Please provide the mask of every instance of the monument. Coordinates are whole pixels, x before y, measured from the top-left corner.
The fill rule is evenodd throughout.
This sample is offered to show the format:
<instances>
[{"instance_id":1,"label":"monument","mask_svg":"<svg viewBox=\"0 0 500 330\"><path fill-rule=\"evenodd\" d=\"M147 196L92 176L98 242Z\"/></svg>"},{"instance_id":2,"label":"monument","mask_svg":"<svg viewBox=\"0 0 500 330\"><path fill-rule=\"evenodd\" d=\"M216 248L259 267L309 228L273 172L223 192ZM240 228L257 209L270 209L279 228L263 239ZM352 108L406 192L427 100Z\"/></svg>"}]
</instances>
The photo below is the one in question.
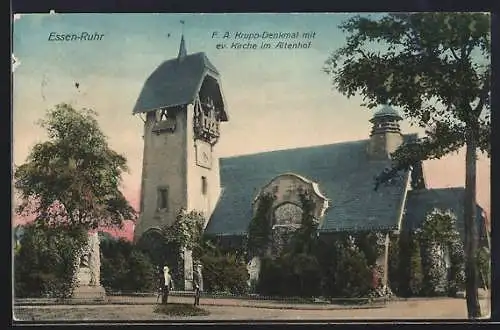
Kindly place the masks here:
<instances>
[{"instance_id":1,"label":"monument","mask_svg":"<svg viewBox=\"0 0 500 330\"><path fill-rule=\"evenodd\" d=\"M261 266L261 261L259 257L253 257L249 262L247 265L247 271L249 275L248 281L247 282L248 286L252 289L254 289L253 286L254 285L258 282Z\"/></svg>"},{"instance_id":2,"label":"monument","mask_svg":"<svg viewBox=\"0 0 500 330\"><path fill-rule=\"evenodd\" d=\"M100 258L99 237L97 232L93 232L89 234L87 245L82 250L80 258L77 258L78 265L77 266L76 277L77 285L73 292L72 298L77 299L85 299L102 300L105 296L105 290L100 283Z\"/></svg>"}]
</instances>

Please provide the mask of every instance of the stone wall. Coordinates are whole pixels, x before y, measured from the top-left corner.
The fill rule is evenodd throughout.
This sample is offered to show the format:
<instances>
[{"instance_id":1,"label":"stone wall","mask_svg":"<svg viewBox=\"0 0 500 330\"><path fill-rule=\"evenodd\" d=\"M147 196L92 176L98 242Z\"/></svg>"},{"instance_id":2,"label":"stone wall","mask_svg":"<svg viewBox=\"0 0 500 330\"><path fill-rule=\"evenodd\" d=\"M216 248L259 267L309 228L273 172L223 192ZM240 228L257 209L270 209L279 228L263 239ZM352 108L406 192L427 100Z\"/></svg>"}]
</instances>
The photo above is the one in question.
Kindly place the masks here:
<instances>
[{"instance_id":1,"label":"stone wall","mask_svg":"<svg viewBox=\"0 0 500 330\"><path fill-rule=\"evenodd\" d=\"M149 228L172 224L175 220L178 211L187 204L186 153L188 142L187 129L187 112L184 110L177 113L175 117L176 123L174 132L165 131L158 133L152 132L156 122L155 114L151 112L147 114L147 118L144 127L144 144L142 176L140 215L135 227L134 234L136 240ZM164 210L158 210L158 189L164 187L168 189L168 208Z\"/></svg>"}]
</instances>

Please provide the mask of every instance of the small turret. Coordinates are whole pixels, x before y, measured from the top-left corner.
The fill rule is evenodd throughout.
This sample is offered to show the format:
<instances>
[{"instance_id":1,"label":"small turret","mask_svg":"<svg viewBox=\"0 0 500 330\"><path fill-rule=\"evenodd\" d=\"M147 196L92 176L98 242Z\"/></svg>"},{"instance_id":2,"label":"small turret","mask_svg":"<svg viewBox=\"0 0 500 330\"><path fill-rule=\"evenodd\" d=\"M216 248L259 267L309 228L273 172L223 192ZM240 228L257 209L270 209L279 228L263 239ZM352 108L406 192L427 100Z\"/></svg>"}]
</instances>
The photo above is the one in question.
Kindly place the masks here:
<instances>
[{"instance_id":1,"label":"small turret","mask_svg":"<svg viewBox=\"0 0 500 330\"><path fill-rule=\"evenodd\" d=\"M390 154L393 152L402 144L403 140L399 123L402 119L399 113L389 105L384 105L379 111L378 110L370 121L373 124L368 148L369 157L374 160L383 160L390 159Z\"/></svg>"}]
</instances>

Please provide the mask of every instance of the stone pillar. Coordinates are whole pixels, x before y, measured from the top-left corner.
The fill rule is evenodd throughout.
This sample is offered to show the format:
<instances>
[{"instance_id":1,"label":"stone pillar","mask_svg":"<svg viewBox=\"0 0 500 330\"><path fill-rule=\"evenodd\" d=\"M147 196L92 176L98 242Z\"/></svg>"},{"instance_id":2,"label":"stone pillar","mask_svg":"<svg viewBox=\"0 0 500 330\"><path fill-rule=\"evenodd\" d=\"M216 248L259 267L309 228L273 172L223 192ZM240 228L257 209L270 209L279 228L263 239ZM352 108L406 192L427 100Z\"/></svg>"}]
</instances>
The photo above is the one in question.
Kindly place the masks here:
<instances>
[{"instance_id":1,"label":"stone pillar","mask_svg":"<svg viewBox=\"0 0 500 330\"><path fill-rule=\"evenodd\" d=\"M384 240L378 244L383 244L383 251L379 258L378 258L376 263L376 267L380 273L379 272L380 280L380 289L386 290L388 287L388 282L389 260L389 248L390 240L389 233L384 233L379 239Z\"/></svg>"},{"instance_id":2,"label":"stone pillar","mask_svg":"<svg viewBox=\"0 0 500 330\"><path fill-rule=\"evenodd\" d=\"M386 233L385 238L384 260L383 269L383 279L382 283L384 290L388 288L388 282L389 262L389 256L390 238L389 233Z\"/></svg>"},{"instance_id":3,"label":"stone pillar","mask_svg":"<svg viewBox=\"0 0 500 330\"><path fill-rule=\"evenodd\" d=\"M79 299L90 299L94 300L99 299L104 299L105 295L105 290L100 283L100 258L99 237L97 232L90 232L88 238L87 244L83 249L80 258L77 258L78 265L77 266L77 285L73 292L72 298Z\"/></svg>"},{"instance_id":4,"label":"stone pillar","mask_svg":"<svg viewBox=\"0 0 500 330\"><path fill-rule=\"evenodd\" d=\"M184 290L188 291L192 291L193 289L193 263L192 252L191 250L183 249L181 253L183 253L184 275Z\"/></svg>"}]
</instances>

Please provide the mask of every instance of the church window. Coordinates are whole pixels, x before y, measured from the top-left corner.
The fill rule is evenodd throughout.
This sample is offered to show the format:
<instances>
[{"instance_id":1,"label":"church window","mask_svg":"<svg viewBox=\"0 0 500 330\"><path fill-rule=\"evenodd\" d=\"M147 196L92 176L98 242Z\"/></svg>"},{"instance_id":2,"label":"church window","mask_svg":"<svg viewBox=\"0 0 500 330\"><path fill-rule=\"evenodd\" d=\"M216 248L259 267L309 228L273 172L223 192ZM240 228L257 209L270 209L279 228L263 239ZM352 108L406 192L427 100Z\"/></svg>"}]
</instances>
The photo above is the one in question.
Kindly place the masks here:
<instances>
[{"instance_id":1,"label":"church window","mask_svg":"<svg viewBox=\"0 0 500 330\"><path fill-rule=\"evenodd\" d=\"M208 186L207 178L204 176L203 175L201 179L202 187L202 194L205 195L207 194Z\"/></svg>"},{"instance_id":2,"label":"church window","mask_svg":"<svg viewBox=\"0 0 500 330\"><path fill-rule=\"evenodd\" d=\"M163 187L158 188L157 208L160 210L167 210L168 208L168 188L164 187Z\"/></svg>"},{"instance_id":3,"label":"church window","mask_svg":"<svg viewBox=\"0 0 500 330\"><path fill-rule=\"evenodd\" d=\"M303 209L298 206L292 203L285 203L280 206L276 209L274 213L275 221L275 225L284 226L300 226L302 221L302 217Z\"/></svg>"}]
</instances>

